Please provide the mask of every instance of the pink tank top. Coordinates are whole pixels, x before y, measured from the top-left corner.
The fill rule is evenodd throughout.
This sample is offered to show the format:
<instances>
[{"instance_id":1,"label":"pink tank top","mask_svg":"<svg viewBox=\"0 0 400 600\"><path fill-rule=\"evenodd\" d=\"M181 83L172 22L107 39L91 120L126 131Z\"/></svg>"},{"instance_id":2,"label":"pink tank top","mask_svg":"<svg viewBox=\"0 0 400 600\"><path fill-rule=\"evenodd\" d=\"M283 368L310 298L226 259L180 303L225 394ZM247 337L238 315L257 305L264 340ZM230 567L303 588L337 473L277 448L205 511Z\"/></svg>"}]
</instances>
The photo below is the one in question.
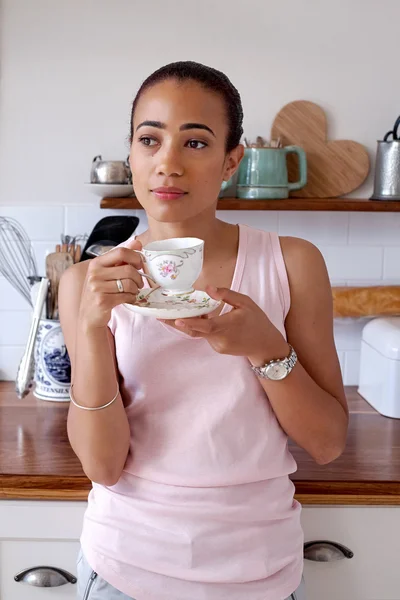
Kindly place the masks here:
<instances>
[{"instance_id":1,"label":"pink tank top","mask_svg":"<svg viewBox=\"0 0 400 600\"><path fill-rule=\"evenodd\" d=\"M300 583L303 564L303 535L300 524L300 504L293 499L294 487L288 476L296 470L296 464L288 449L287 439L272 410L267 397L247 358L216 353L204 339L190 337L152 318L136 314L121 305L113 309L109 326L115 338L121 390L131 429L131 446L124 470L117 484L110 488L94 483L89 496L81 540L83 552L94 570L114 587L136 600L277 600L289 596ZM239 249L231 289L250 296L262 309L285 337L284 321L290 306L289 286L278 235L239 225ZM222 313L232 310L225 304Z\"/></svg>"}]
</instances>

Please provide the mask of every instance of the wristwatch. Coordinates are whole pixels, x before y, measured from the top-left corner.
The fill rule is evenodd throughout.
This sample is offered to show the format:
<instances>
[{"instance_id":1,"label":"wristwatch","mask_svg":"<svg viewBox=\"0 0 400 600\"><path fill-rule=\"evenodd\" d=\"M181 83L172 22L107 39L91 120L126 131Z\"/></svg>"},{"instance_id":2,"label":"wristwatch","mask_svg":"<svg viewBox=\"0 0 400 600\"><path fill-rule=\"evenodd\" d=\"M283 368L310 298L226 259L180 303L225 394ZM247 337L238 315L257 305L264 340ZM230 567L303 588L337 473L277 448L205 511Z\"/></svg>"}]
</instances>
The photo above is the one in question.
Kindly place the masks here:
<instances>
[{"instance_id":1,"label":"wristwatch","mask_svg":"<svg viewBox=\"0 0 400 600\"><path fill-rule=\"evenodd\" d=\"M297 361L297 354L293 348L289 343L290 352L287 358L281 359L275 359L270 361L263 366L259 367L252 366L252 369L259 377L276 381L285 379L284 378L291 372Z\"/></svg>"}]
</instances>

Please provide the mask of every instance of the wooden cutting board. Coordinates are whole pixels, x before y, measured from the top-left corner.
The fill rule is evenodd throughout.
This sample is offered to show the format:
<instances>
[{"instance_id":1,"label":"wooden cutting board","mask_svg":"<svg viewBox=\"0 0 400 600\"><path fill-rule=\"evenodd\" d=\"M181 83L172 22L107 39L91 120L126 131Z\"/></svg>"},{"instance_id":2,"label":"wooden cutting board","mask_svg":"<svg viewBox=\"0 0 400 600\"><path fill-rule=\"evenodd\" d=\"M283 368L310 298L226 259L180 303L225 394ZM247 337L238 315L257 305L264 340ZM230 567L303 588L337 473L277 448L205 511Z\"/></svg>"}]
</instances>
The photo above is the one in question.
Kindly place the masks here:
<instances>
[{"instance_id":1,"label":"wooden cutting board","mask_svg":"<svg viewBox=\"0 0 400 600\"><path fill-rule=\"evenodd\" d=\"M356 189L364 182L368 175L370 166L369 156L364 146L354 141L346 140L328 141L327 136L327 122L325 113L321 107L311 102L305 101L295 101L283 107L274 120L271 132L271 139L281 138L283 145L296 145L301 147L306 151L307 159L308 182L306 186L300 190L291 192L290 197L317 198L337 197L350 193ZM295 181L299 180L297 165L297 159L293 156L288 156L289 181Z\"/></svg>"}]
</instances>

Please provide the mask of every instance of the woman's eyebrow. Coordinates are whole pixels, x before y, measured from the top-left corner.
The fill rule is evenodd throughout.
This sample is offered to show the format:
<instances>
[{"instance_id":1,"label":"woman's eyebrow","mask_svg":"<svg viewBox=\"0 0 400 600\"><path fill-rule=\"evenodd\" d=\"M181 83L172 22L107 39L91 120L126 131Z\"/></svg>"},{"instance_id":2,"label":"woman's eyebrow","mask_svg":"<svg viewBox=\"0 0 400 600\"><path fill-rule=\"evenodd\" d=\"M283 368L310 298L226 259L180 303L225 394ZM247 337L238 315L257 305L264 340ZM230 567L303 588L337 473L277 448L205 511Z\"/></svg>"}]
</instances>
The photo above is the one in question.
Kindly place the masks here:
<instances>
[{"instance_id":1,"label":"woman's eyebrow","mask_svg":"<svg viewBox=\"0 0 400 600\"><path fill-rule=\"evenodd\" d=\"M211 133L215 138L215 135L211 128L204 124L198 123L186 123L180 126L180 131L183 131L193 129L202 129L207 131ZM146 120L141 123L137 126L136 131L141 127L148 126L157 128L162 129L166 129L166 124L159 121Z\"/></svg>"},{"instance_id":2,"label":"woman's eyebrow","mask_svg":"<svg viewBox=\"0 0 400 600\"><path fill-rule=\"evenodd\" d=\"M186 123L179 127L181 131L192 129L201 129L205 130L209 132L215 137L215 135L211 128L204 124L198 123Z\"/></svg>"}]
</instances>

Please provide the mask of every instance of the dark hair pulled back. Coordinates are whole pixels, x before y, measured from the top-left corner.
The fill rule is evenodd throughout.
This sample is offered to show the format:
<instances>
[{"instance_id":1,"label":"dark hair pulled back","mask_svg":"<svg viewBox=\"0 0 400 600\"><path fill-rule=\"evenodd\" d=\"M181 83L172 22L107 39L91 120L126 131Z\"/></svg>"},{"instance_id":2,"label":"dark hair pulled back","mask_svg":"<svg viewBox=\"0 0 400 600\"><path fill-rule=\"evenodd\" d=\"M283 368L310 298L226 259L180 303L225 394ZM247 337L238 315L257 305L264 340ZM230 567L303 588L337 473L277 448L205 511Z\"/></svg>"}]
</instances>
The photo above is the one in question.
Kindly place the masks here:
<instances>
[{"instance_id":1,"label":"dark hair pulled back","mask_svg":"<svg viewBox=\"0 0 400 600\"><path fill-rule=\"evenodd\" d=\"M156 84L163 82L170 79L175 79L180 82L189 81L197 82L205 88L215 93L219 93L223 98L225 103L229 128L226 143L226 152L229 152L239 144L243 131L242 125L243 121L243 112L240 95L227 76L223 73L215 69L193 61L181 61L168 64L160 68L147 77L140 87L132 104L130 130L130 142L132 142L133 136L133 123L135 110L138 102L143 92Z\"/></svg>"}]
</instances>

